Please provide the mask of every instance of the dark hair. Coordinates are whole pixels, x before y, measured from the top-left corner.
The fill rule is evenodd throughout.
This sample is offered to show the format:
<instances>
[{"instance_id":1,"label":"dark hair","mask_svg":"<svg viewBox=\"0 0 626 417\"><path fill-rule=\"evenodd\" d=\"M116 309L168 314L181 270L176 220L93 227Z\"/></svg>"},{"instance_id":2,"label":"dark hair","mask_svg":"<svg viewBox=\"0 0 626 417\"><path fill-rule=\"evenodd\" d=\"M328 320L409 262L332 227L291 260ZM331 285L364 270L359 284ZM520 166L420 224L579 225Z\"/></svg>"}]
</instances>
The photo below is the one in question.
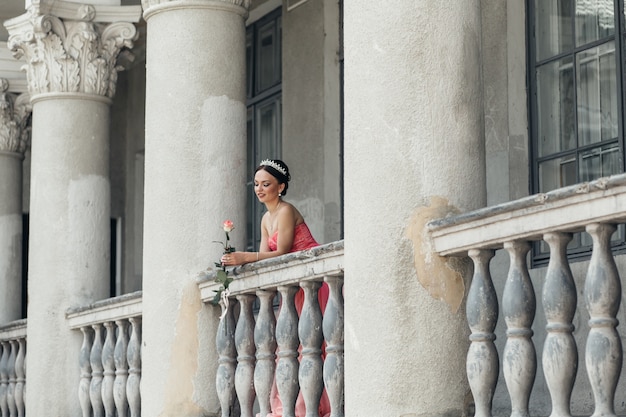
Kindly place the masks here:
<instances>
[{"instance_id":1,"label":"dark hair","mask_svg":"<svg viewBox=\"0 0 626 417\"><path fill-rule=\"evenodd\" d=\"M256 168L255 173L261 170L265 170L273 176L278 180L279 184L285 184L284 188L281 194L286 195L290 179L291 179L289 172L288 166L281 160L275 159L269 160L267 159L262 161L260 165ZM283 168L286 173L285 175L277 169L272 166L272 164L277 165L281 168Z\"/></svg>"}]
</instances>

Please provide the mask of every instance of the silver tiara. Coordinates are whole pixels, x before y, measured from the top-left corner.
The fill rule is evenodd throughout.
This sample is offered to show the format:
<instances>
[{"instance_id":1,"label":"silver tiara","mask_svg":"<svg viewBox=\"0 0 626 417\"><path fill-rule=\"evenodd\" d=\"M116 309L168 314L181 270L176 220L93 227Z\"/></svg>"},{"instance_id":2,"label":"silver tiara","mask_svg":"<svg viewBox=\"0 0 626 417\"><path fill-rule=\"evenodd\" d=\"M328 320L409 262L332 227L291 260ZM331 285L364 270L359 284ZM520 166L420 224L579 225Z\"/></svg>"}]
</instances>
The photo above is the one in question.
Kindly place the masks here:
<instances>
[{"instance_id":1,"label":"silver tiara","mask_svg":"<svg viewBox=\"0 0 626 417\"><path fill-rule=\"evenodd\" d=\"M273 168L284 175L284 176L288 176L287 175L286 169L274 161L269 159L266 159L261 161L260 165L263 166L269 166Z\"/></svg>"}]
</instances>

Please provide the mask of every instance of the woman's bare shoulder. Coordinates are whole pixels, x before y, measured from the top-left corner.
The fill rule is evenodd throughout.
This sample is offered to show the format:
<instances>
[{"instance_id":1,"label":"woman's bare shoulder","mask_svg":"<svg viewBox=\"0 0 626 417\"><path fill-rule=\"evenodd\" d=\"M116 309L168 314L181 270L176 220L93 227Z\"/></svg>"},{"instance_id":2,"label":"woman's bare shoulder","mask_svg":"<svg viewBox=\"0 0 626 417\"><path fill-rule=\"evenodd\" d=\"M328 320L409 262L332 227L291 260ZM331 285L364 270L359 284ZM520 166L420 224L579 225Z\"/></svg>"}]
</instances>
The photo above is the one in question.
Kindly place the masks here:
<instances>
[{"instance_id":1,"label":"woman's bare shoulder","mask_svg":"<svg viewBox=\"0 0 626 417\"><path fill-rule=\"evenodd\" d=\"M299 211L293 204L284 202L286 206L285 209L289 210L289 214L292 216L295 221L295 225L297 225L303 222L304 220L302 215Z\"/></svg>"}]
</instances>

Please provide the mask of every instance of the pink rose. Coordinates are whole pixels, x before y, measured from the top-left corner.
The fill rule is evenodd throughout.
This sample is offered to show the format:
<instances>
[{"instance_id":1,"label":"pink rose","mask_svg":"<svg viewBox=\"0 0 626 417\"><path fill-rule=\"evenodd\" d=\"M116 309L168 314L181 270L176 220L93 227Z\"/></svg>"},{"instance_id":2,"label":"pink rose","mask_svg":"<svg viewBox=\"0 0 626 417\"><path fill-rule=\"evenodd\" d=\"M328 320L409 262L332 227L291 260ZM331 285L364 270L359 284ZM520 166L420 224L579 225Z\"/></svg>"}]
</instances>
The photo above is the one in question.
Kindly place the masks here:
<instances>
[{"instance_id":1,"label":"pink rose","mask_svg":"<svg viewBox=\"0 0 626 417\"><path fill-rule=\"evenodd\" d=\"M234 223L230 220L225 220L223 223L223 230L227 233L231 232L234 228Z\"/></svg>"}]
</instances>

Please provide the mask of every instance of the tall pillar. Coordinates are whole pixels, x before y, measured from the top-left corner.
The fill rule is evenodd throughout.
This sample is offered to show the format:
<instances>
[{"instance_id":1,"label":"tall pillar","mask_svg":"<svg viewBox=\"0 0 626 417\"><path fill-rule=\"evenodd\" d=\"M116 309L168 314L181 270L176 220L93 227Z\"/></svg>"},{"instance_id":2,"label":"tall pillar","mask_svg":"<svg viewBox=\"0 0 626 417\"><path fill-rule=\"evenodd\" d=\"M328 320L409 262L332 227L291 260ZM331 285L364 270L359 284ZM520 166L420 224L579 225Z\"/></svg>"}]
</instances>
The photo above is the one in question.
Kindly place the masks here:
<instances>
[{"instance_id":1,"label":"tall pillar","mask_svg":"<svg viewBox=\"0 0 626 417\"><path fill-rule=\"evenodd\" d=\"M344 170L345 208L345 391L346 411L352 416L460 416L470 398L464 367L469 333L463 303L469 272L467 265L439 258L430 251L425 225L427 221L455 211L465 211L484 206L486 201L484 147L481 121L482 97L481 89L480 0L453 0L446 2L420 1L393 2L344 2L345 106Z\"/></svg>"},{"instance_id":2,"label":"tall pillar","mask_svg":"<svg viewBox=\"0 0 626 417\"><path fill-rule=\"evenodd\" d=\"M27 415L42 415L74 416L80 414L78 398L80 334L69 331L64 312L69 308L88 304L109 297L110 221L109 146L109 107L114 94L117 75L116 61L121 48L131 47L136 33L134 24L115 20L115 8L107 7L106 23L99 23L99 7L71 3L42 1L33 3L27 13L4 23L10 34L8 45L18 59L24 57L33 111L32 124L28 312L28 392ZM136 8L136 19L140 18L140 9Z\"/></svg>"},{"instance_id":3,"label":"tall pillar","mask_svg":"<svg viewBox=\"0 0 626 417\"><path fill-rule=\"evenodd\" d=\"M28 93L18 95L9 92L9 82L5 79L0 79L1 90L0 97L0 289L0 325L22 317L22 247L23 233L22 210L22 163L27 146L29 134L27 124L31 109Z\"/></svg>"},{"instance_id":4,"label":"tall pillar","mask_svg":"<svg viewBox=\"0 0 626 417\"><path fill-rule=\"evenodd\" d=\"M236 228L231 234L235 247L243 249L245 234L246 116L245 81L245 21L250 0L183 0L177 1L143 0L144 16L147 23L145 175L144 214L143 312L142 413L149 416L202 416L215 414L219 408L214 388L215 363L205 363L211 358L216 358L214 338L219 314L216 307L202 307L195 279L197 274L219 260L222 248L212 241L225 240L221 225L225 219L233 220Z\"/></svg>"}]
</instances>

